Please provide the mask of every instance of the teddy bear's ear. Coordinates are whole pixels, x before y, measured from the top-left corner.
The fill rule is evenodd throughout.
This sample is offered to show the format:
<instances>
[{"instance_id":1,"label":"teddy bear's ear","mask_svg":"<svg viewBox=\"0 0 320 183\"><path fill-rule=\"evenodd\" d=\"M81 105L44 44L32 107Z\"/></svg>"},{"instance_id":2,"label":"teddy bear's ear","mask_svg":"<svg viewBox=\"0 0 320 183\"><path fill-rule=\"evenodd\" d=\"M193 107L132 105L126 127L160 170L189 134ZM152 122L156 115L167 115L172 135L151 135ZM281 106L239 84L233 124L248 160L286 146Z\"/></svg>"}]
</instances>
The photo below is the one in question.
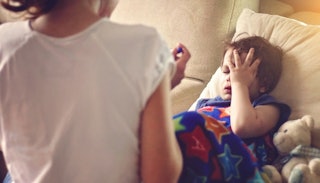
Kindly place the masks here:
<instances>
[{"instance_id":1,"label":"teddy bear's ear","mask_svg":"<svg viewBox=\"0 0 320 183\"><path fill-rule=\"evenodd\" d=\"M302 122L303 122L311 129L313 129L315 124L314 125L314 120L312 116L310 115L305 115L301 118Z\"/></svg>"},{"instance_id":2,"label":"teddy bear's ear","mask_svg":"<svg viewBox=\"0 0 320 183\"><path fill-rule=\"evenodd\" d=\"M311 144L313 147L320 148L320 123L316 121L315 121L313 117L309 115L306 115L302 117L301 120L302 121L311 129L311 135L312 137Z\"/></svg>"}]
</instances>

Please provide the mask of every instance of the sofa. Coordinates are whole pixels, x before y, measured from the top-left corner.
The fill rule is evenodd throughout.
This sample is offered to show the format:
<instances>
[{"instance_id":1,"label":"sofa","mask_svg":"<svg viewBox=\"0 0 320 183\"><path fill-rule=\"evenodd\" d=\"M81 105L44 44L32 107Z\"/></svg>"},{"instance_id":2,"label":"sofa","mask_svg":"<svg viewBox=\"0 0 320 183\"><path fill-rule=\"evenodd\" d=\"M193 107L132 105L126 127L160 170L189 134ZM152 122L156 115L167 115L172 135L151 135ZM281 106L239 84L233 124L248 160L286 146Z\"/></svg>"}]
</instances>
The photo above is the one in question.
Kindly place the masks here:
<instances>
[{"instance_id":1,"label":"sofa","mask_svg":"<svg viewBox=\"0 0 320 183\"><path fill-rule=\"evenodd\" d=\"M190 50L192 57L189 61L185 73L186 77L182 80L181 84L172 90L173 113L175 114L189 109L205 88L218 67L222 58L223 48L223 42L231 39L235 31L237 19L243 9L248 8L257 12L283 16L314 24L320 23L320 4L316 2L318 9L315 8L314 0L307 0L302 2L298 0L294 1L288 0L284 1L272 0L211 0L193 1L163 0L120 0L117 8L111 18L115 21L126 23L139 23L155 27L168 43L169 47L173 48L178 42L184 43ZM287 3L295 2L291 5ZM304 9L301 9L302 3Z\"/></svg>"}]
</instances>

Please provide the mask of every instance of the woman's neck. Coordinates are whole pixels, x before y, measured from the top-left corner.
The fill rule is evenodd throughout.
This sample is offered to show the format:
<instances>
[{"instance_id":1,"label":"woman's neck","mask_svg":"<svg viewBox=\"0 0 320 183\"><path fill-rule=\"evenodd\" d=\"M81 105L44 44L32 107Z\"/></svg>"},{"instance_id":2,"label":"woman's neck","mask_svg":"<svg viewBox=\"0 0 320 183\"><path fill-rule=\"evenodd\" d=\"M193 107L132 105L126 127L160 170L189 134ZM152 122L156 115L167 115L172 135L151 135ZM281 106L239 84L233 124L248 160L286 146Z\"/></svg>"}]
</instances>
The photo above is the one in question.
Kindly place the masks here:
<instances>
[{"instance_id":1,"label":"woman's neck","mask_svg":"<svg viewBox=\"0 0 320 183\"><path fill-rule=\"evenodd\" d=\"M101 19L95 7L80 3L80 0L79 3L70 4L70 5L66 4L60 5L62 4L58 4L55 8L48 13L40 16L33 20L32 19L30 25L32 29L38 32L54 37L66 37L78 33L82 31L100 19Z\"/></svg>"}]
</instances>

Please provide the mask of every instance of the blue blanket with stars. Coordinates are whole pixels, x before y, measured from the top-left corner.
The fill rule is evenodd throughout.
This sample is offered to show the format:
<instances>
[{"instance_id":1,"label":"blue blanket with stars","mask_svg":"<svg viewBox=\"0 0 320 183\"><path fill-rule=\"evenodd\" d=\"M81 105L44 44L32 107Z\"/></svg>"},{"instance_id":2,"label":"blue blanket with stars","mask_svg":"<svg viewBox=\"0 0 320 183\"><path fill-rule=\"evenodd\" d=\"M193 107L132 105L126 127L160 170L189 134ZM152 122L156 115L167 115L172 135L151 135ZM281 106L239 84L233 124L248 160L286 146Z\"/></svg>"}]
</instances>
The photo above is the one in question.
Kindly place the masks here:
<instances>
[{"instance_id":1,"label":"blue blanket with stars","mask_svg":"<svg viewBox=\"0 0 320 183\"><path fill-rule=\"evenodd\" d=\"M260 105L273 105L278 107L280 111L279 119L276 126L263 136L245 139L241 139L232 132L230 121L230 101L224 100L220 97L203 99L199 100L196 107L197 111L191 111L178 114L173 117L175 125L175 131L184 159L183 171L180 179L180 183L207 183L212 182L217 183L221 182L248 183L270 182L265 173L261 171L261 167L267 164L272 164L279 155L272 141L273 135L282 124L288 120L291 110L289 106L279 101L275 98L268 94L263 94L252 102L253 107Z\"/></svg>"},{"instance_id":2,"label":"blue blanket with stars","mask_svg":"<svg viewBox=\"0 0 320 183\"><path fill-rule=\"evenodd\" d=\"M232 133L229 127L230 121L228 110L221 110L221 108L212 108L210 115L204 113L200 111L191 111L178 114L173 117L174 120L176 136L178 140L184 159L183 171L180 177L179 183L221 183L225 182L236 183L251 183L268 182L268 178L263 173L255 154L250 149L239 137Z\"/></svg>"}]
</instances>

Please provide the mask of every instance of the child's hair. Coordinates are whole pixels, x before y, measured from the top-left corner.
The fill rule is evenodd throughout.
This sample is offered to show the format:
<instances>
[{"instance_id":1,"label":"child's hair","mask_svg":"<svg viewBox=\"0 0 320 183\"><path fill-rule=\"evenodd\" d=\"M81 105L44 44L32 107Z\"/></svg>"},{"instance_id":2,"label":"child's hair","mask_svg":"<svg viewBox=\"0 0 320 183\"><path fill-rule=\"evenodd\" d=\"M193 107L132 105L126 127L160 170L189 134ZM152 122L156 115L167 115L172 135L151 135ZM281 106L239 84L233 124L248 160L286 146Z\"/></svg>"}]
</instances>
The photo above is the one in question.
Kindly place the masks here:
<instances>
[{"instance_id":1,"label":"child's hair","mask_svg":"<svg viewBox=\"0 0 320 183\"><path fill-rule=\"evenodd\" d=\"M45 14L49 12L56 4L58 0L1 0L1 5L6 9L13 12L26 12L29 16L29 18L35 18L43 14Z\"/></svg>"},{"instance_id":2,"label":"child's hair","mask_svg":"<svg viewBox=\"0 0 320 183\"><path fill-rule=\"evenodd\" d=\"M225 52L229 48L233 48L238 50L239 54L244 53L242 52L248 53L250 48L254 48L254 53L253 60L256 60L258 57L261 61L261 62L258 68L257 76L259 81L259 85L266 87L266 93L271 92L276 86L280 78L282 71L282 57L283 53L281 48L277 46L272 45L269 41L261 37L257 36L254 36L245 38L232 42L226 43L226 47Z\"/></svg>"}]
</instances>

